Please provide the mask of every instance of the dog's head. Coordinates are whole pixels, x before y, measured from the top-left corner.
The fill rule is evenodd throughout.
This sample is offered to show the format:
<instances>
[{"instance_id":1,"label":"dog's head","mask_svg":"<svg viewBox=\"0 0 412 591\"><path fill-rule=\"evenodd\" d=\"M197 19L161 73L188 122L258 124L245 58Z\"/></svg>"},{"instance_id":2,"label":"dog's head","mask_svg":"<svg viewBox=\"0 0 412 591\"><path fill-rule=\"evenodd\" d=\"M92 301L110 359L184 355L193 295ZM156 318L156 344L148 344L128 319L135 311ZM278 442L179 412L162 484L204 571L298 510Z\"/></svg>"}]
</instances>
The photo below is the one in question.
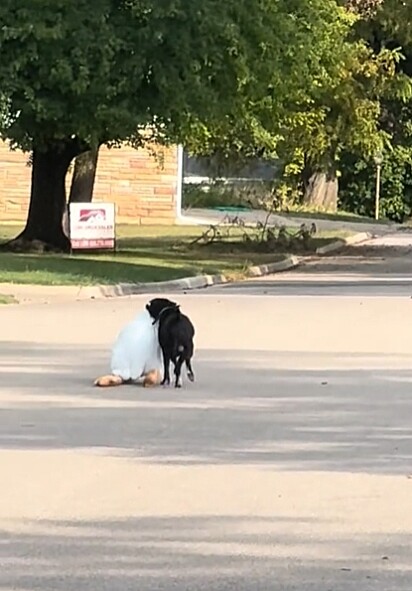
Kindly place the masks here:
<instances>
[{"instance_id":1,"label":"dog's head","mask_svg":"<svg viewBox=\"0 0 412 591\"><path fill-rule=\"evenodd\" d=\"M175 311L179 310L179 305L171 300L164 298L155 298L146 305L146 309L156 323L164 313L169 310L175 310Z\"/></svg>"}]
</instances>

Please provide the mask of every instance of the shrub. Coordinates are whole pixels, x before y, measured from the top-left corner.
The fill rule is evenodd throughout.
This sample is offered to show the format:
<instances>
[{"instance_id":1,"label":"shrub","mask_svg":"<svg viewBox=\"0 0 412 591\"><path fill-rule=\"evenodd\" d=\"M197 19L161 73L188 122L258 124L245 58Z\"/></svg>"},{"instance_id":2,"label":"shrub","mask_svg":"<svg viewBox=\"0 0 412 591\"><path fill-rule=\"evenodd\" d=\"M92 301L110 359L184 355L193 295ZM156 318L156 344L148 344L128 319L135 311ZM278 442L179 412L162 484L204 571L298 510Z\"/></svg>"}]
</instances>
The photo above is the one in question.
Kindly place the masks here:
<instances>
[{"instance_id":1,"label":"shrub","mask_svg":"<svg viewBox=\"0 0 412 591\"><path fill-rule=\"evenodd\" d=\"M402 146L397 146L390 152L386 153L382 167L380 210L380 216L397 222L401 222L412 214L412 151ZM345 154L341 161L341 173L339 199L339 204L342 209L361 215L373 217L375 210L376 182L376 164L372 161L360 158L352 154Z\"/></svg>"}]
</instances>

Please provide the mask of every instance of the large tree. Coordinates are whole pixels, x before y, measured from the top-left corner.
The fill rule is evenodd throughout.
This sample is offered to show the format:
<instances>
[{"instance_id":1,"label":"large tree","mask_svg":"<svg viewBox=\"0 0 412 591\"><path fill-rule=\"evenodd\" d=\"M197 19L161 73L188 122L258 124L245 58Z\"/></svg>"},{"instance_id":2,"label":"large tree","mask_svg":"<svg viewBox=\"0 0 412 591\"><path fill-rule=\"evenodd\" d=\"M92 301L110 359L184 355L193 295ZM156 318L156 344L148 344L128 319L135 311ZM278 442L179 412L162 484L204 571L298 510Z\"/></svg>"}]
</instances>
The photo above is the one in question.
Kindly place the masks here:
<instances>
[{"instance_id":1,"label":"large tree","mask_svg":"<svg viewBox=\"0 0 412 591\"><path fill-rule=\"evenodd\" d=\"M266 66L262 59L265 53L271 54L268 33L275 27L276 15L272 2L261 0L207 0L187 2L182 0L42 0L3 0L0 4L0 44L2 52L0 67L1 111L0 136L9 141L12 147L32 152L32 181L30 206L26 227L17 240L18 246L28 246L35 240L59 249L68 249L61 222L66 200L65 177L73 158L86 151L95 150L102 144L112 145L127 141L137 146L151 139L179 139L190 118L205 121L217 119L235 109L243 94L250 96L261 92Z\"/></svg>"},{"instance_id":2,"label":"large tree","mask_svg":"<svg viewBox=\"0 0 412 591\"><path fill-rule=\"evenodd\" d=\"M0 135L14 147L33 152L31 199L26 227L17 240L18 247L26 247L36 239L51 247L65 249L69 246L60 224L66 201L65 176L72 160L84 152L126 141L138 146L151 139L189 143L194 136L209 145L224 145L229 134L235 143L252 147L266 141L271 146L288 111L308 93L318 70L325 67L322 60L334 61L330 48L344 33L343 14L333 0L177 0L4 0L0 4L0 43L2 50L0 69L1 108Z\"/></svg>"},{"instance_id":3,"label":"large tree","mask_svg":"<svg viewBox=\"0 0 412 591\"><path fill-rule=\"evenodd\" d=\"M74 167L69 196L69 203L80 203L91 202L93 197L93 193L98 161L99 151L97 147L95 149L84 152L76 157Z\"/></svg>"}]
</instances>

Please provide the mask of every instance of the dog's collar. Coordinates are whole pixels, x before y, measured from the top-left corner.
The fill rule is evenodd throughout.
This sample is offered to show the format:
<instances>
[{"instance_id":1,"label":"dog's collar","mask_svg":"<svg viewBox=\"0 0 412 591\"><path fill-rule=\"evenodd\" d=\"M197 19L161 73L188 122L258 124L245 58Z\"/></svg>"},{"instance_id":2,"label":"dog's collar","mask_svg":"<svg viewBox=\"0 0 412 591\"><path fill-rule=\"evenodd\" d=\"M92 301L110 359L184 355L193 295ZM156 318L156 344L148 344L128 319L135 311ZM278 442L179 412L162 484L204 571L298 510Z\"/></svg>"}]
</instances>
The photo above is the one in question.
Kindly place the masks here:
<instances>
[{"instance_id":1,"label":"dog's collar","mask_svg":"<svg viewBox=\"0 0 412 591\"><path fill-rule=\"evenodd\" d=\"M170 310L179 310L180 306L179 305L175 305L173 306L169 306L162 309L157 318L153 320L152 325L154 325L158 322L159 322L164 313Z\"/></svg>"}]
</instances>

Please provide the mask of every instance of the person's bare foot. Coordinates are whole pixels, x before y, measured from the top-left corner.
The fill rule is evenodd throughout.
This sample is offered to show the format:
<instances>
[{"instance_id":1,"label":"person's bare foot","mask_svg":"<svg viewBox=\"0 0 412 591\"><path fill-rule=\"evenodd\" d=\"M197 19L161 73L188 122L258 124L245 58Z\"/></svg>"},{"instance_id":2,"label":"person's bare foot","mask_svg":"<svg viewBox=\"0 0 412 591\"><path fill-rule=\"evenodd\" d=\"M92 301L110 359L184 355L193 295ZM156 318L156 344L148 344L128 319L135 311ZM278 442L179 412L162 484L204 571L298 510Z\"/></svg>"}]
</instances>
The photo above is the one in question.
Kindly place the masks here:
<instances>
[{"instance_id":1,"label":"person's bare foot","mask_svg":"<svg viewBox=\"0 0 412 591\"><path fill-rule=\"evenodd\" d=\"M112 387L119 386L125 383L123 379L119 376L117 376L110 374L111 375L106 375L98 378L95 380L94 385L98 387Z\"/></svg>"},{"instance_id":2,"label":"person's bare foot","mask_svg":"<svg viewBox=\"0 0 412 591\"><path fill-rule=\"evenodd\" d=\"M160 382L160 374L158 370L151 370L145 374L143 378L143 387L152 387L158 385Z\"/></svg>"}]
</instances>

